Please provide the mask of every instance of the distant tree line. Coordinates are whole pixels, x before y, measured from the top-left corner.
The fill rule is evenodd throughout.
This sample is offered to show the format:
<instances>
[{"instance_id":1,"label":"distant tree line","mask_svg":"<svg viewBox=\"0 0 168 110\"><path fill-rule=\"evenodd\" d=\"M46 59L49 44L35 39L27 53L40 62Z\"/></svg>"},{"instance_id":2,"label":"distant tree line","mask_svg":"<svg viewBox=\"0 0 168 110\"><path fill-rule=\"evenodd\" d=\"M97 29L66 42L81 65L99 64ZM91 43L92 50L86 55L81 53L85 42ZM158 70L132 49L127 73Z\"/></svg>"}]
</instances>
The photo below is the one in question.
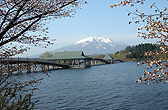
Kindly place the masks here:
<instances>
[{"instance_id":1,"label":"distant tree line","mask_svg":"<svg viewBox=\"0 0 168 110\"><path fill-rule=\"evenodd\" d=\"M128 53L126 57L129 58L137 58L138 59L152 57L150 56L145 56L145 52L152 51L152 52L156 51L160 51L160 46L158 45L157 47L156 45L147 43L148 44L140 44L135 46L129 47L131 46L126 47L126 49L125 49Z\"/></svg>"},{"instance_id":2,"label":"distant tree line","mask_svg":"<svg viewBox=\"0 0 168 110\"><path fill-rule=\"evenodd\" d=\"M150 56L145 56L145 52L152 51L152 52L157 51L159 52L160 50L160 45L156 45L148 43L144 44L139 44L135 46L127 46L125 49L120 51L121 52L116 52L115 54L119 53L120 54L126 54L126 58L131 58L129 59L137 58L135 59L149 58L153 58Z\"/></svg>"}]
</instances>

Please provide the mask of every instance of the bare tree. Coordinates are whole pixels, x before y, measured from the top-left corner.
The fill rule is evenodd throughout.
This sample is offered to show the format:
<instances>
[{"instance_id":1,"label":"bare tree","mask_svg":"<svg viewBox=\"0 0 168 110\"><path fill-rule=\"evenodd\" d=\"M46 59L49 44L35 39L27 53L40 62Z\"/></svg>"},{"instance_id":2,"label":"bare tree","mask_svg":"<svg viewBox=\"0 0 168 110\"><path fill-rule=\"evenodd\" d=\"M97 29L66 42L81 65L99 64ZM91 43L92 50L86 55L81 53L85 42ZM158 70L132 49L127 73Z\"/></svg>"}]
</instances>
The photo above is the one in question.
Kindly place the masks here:
<instances>
[{"instance_id":1,"label":"bare tree","mask_svg":"<svg viewBox=\"0 0 168 110\"><path fill-rule=\"evenodd\" d=\"M129 22L129 24L133 23L138 24L140 25L138 29L139 30L137 38L138 37L140 37L146 39L158 39L158 40L155 45L160 45L160 51L151 52L151 51L145 53L145 55L153 56L160 59L153 60L149 59L149 60L143 63L139 63L138 65L147 64L147 66L145 69L145 71L142 77L138 78L140 79L135 82L145 82L145 84L149 84L150 82L155 83L163 82L164 84L167 83L168 83L168 72L167 67L168 69L168 63L167 61L168 59L164 59L163 60L162 55L167 55L168 51L167 52L168 32L168 8L167 10L168 1L163 1L165 2L165 6L161 9L156 6L158 5L154 3L149 6L153 12L154 13L148 14L146 13L148 12L142 12L137 9L135 12L130 12L129 11L128 16L133 16L132 19L133 20ZM137 4L144 4L145 2L145 0L122 0L118 5L117 3L115 4L110 6L111 8L120 6L124 6L129 5L130 7L135 6L135 8Z\"/></svg>"},{"instance_id":2,"label":"bare tree","mask_svg":"<svg viewBox=\"0 0 168 110\"><path fill-rule=\"evenodd\" d=\"M30 88L28 87L32 87L34 83L41 83L39 82L43 79L37 79L31 76L33 79L29 81L23 82L18 81L9 79L10 75L12 72L18 70L16 69L20 69L23 71L27 69L27 64L21 63L23 64L13 65L8 63L3 63L2 60L6 58L9 58L16 55L24 52L28 50L29 48L25 46L24 45L24 44L28 44L33 46L46 47L51 44L53 44L51 39L47 36L48 31L48 27L45 27L46 23L47 23L51 20L55 20L60 18L69 17L73 17L76 12L76 9L80 8L82 4L85 4L86 2L82 0L0 0L0 61L0 109L32 109L34 106L35 102L31 100L32 94L32 93L27 94L23 96L18 94L20 94L20 92L33 90L38 88ZM14 45L13 42L14 42L18 43L23 45L20 46Z\"/></svg>"}]
</instances>

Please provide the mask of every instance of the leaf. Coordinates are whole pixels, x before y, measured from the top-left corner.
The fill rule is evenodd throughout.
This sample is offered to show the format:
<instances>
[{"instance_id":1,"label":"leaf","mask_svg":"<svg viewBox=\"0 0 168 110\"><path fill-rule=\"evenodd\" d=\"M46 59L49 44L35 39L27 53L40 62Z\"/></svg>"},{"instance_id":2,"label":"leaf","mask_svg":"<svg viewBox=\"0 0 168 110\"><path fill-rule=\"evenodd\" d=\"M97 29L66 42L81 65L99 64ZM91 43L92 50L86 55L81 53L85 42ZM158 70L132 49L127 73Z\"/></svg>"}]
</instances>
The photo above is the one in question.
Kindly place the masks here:
<instances>
[{"instance_id":1,"label":"leaf","mask_svg":"<svg viewBox=\"0 0 168 110\"><path fill-rule=\"evenodd\" d=\"M110 8L113 8L113 5L111 5Z\"/></svg>"},{"instance_id":2,"label":"leaf","mask_svg":"<svg viewBox=\"0 0 168 110\"><path fill-rule=\"evenodd\" d=\"M134 4L131 4L130 7L134 6Z\"/></svg>"}]
</instances>

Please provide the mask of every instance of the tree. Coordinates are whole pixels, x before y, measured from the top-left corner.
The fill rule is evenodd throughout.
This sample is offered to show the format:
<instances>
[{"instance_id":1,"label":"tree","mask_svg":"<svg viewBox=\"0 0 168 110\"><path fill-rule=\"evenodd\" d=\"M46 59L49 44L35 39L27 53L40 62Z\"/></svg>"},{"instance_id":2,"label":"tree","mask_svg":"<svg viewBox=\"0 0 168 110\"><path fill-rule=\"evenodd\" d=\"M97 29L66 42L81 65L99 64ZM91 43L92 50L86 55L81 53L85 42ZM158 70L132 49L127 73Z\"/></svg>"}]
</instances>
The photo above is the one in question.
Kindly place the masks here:
<instances>
[{"instance_id":1,"label":"tree","mask_svg":"<svg viewBox=\"0 0 168 110\"><path fill-rule=\"evenodd\" d=\"M137 9L136 8L135 12L130 12L129 11L128 16L133 16L132 21L129 22L129 24L133 23L137 24L141 24L140 25L138 29L139 30L137 38L138 37L140 37L146 39L158 39L158 40L155 45L160 45L160 52L158 51L153 52L151 51L146 52L145 55L149 55L154 57L154 56L159 58L159 60L152 60L150 59L144 63L140 63L137 65L147 64L147 67L144 69L146 69L142 77L138 78L140 79L136 81L139 82L143 82L144 80L145 84L147 84L151 82L154 83L160 83L158 82L168 83L168 72L167 67L168 69L168 64L167 59L163 59L162 56L168 53L167 49L168 35L168 15L168 11L167 7L168 1L162 1L165 2L165 6L161 9L156 6L158 5L154 3L149 6L153 12L152 14L148 14L144 12L142 12ZM115 4L110 6L111 8L119 6L124 6L129 5L130 7L135 6L138 4L142 4L142 6L145 2L145 0L122 0L118 5L117 3ZM150 69L153 68L153 69L151 72ZM163 62L163 60L165 61L167 62Z\"/></svg>"},{"instance_id":2,"label":"tree","mask_svg":"<svg viewBox=\"0 0 168 110\"><path fill-rule=\"evenodd\" d=\"M40 57L40 59L42 59L49 58L53 56L52 52L45 51Z\"/></svg>"},{"instance_id":3,"label":"tree","mask_svg":"<svg viewBox=\"0 0 168 110\"><path fill-rule=\"evenodd\" d=\"M9 61L14 59L12 59L12 57L18 54L20 54L28 50L29 48L23 44L26 44L34 46L46 47L51 44L53 44L54 39L51 40L47 35L48 31L48 27L45 27L46 23L47 23L51 20L54 20L66 17L73 17L76 12L76 9L80 8L82 3L83 4L87 2L81 0L0 0L0 61L1 61L7 57ZM0 109L32 109L33 107L35 102L31 101L32 93L27 94L22 96L23 95L19 95L21 92L26 91L37 89L38 88L28 88L29 86L32 87L34 83L41 83L39 82L43 79L37 79L33 77L32 78L34 79L27 81L23 82L17 81L17 79L12 80L12 79L8 80L12 72L17 70L18 68L22 68L22 70L26 70L26 64L11 65L8 63L4 63L0 62ZM15 45L14 44L14 42L18 43ZM19 46L16 45L20 44Z\"/></svg>"},{"instance_id":4,"label":"tree","mask_svg":"<svg viewBox=\"0 0 168 110\"><path fill-rule=\"evenodd\" d=\"M53 20L64 17L72 17L76 12L75 10L80 7L81 3L87 3L82 0L1 0L0 3L0 45L1 53L6 54L8 53L8 56L17 55L15 54L22 53L28 49L26 46L25 48L21 47L16 49L15 45L12 49L8 49L5 44L13 42L16 42L24 44L30 44L34 46L38 46L45 47L49 45L49 44L53 44L47 35L48 31L48 27L45 27L45 24L51 20ZM43 34L38 34L38 33L42 33Z\"/></svg>"}]
</instances>

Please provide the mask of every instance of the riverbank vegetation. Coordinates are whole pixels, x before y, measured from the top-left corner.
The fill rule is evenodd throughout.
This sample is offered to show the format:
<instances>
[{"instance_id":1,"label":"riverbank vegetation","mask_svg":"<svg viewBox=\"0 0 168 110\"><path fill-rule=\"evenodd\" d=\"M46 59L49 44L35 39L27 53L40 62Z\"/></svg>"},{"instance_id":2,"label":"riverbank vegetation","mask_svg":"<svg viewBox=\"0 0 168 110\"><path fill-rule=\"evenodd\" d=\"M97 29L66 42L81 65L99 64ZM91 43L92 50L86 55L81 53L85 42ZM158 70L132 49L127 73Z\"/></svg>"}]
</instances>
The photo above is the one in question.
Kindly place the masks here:
<instances>
[{"instance_id":1,"label":"riverbank vegetation","mask_svg":"<svg viewBox=\"0 0 168 110\"><path fill-rule=\"evenodd\" d=\"M151 56L144 53L151 51L149 52L159 52L161 51L160 48L162 46L148 43L145 44L140 44L133 46L128 46L123 50L121 50L112 55L110 55L116 59L118 58L129 62L136 61L145 61L149 59L160 59L158 58L162 57L162 60L167 60L168 54L165 54L167 53L160 55L162 56Z\"/></svg>"}]
</instances>

